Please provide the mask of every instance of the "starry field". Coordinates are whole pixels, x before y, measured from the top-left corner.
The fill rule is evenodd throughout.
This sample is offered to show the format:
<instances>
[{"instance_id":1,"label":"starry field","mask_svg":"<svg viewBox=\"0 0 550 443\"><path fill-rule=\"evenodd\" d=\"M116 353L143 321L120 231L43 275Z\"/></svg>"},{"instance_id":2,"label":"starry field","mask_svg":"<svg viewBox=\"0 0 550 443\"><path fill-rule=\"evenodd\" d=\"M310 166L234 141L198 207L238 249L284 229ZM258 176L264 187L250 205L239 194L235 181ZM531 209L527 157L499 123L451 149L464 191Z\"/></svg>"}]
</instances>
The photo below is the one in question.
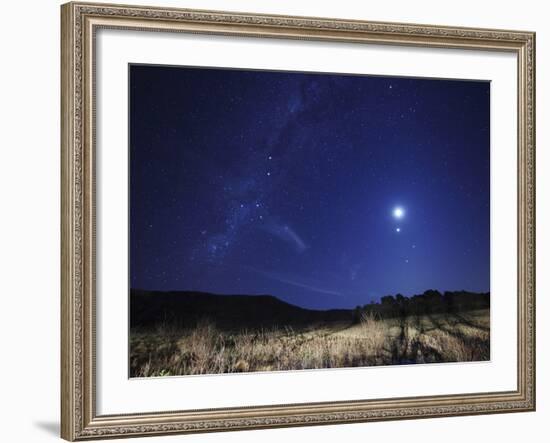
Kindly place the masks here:
<instances>
[{"instance_id":1,"label":"starry field","mask_svg":"<svg viewBox=\"0 0 550 443\"><path fill-rule=\"evenodd\" d=\"M389 294L411 297L427 290L490 293L490 86L489 82L452 80L143 65L130 65L130 252L130 285L133 291L185 291L244 296L266 294L297 307L314 311L347 310L377 302ZM415 313L405 329L395 328L396 317L370 320L385 333L383 352L369 352L369 328L356 321L277 325L276 331L270 321L254 330L288 351L284 361L302 361L301 367L334 367L426 361L469 361L488 357L488 309L459 311L465 320L470 312L481 322L474 335L486 338L466 343L486 343L475 352L453 354L422 352L420 357L411 354L412 343L397 360L393 338L412 328L407 337L424 336L425 343L435 339L418 325L429 321L426 313ZM204 321L175 334L166 334L173 326L159 323L153 328L131 328L130 337L136 375L170 375L175 371L151 361L151 369L144 369L152 344L166 339L166 346L181 355L194 346L190 337L215 336L213 348L201 342L205 349L228 349L238 335L246 342L246 325L221 326L204 316ZM344 350L343 339L361 344L346 357L334 362L317 358L308 363L296 341L305 344L326 343ZM293 369L297 364L273 364L273 355L252 363L234 356L216 366L208 363L208 371L259 370ZM461 322L437 312L439 329L453 337L465 337ZM193 368L174 372L195 373ZM296 336L288 339L290 327Z\"/></svg>"}]
</instances>

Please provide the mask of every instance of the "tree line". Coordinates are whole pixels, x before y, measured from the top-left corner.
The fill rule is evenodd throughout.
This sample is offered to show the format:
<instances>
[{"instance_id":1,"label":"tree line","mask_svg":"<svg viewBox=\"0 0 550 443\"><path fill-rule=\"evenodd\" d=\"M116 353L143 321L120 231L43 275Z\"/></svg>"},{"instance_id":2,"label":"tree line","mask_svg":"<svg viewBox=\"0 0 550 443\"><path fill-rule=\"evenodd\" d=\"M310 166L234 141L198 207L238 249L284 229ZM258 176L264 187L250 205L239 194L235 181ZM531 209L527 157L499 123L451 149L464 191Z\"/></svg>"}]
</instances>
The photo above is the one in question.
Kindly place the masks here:
<instances>
[{"instance_id":1,"label":"tree line","mask_svg":"<svg viewBox=\"0 0 550 443\"><path fill-rule=\"evenodd\" d=\"M465 291L446 291L442 293L436 290L428 290L421 294L408 297L399 294L382 296L379 302L374 302L361 306L359 305L354 309L353 316L355 322L359 322L362 317L366 314L373 314L380 318L388 318L405 317L411 315L426 315L438 313L454 313L471 310L482 309L486 309L490 307L490 293L476 293Z\"/></svg>"}]
</instances>

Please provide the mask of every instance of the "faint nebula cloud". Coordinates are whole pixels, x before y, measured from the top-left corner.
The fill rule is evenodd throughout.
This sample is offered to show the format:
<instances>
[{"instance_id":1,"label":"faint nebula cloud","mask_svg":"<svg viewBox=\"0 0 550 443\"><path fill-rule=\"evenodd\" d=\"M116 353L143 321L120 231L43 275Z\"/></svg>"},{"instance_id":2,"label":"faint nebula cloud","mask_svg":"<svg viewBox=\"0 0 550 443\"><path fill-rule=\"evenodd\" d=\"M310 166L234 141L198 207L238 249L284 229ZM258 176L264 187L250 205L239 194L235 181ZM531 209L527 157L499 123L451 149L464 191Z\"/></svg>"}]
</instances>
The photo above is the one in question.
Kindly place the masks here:
<instances>
[{"instance_id":1,"label":"faint nebula cloud","mask_svg":"<svg viewBox=\"0 0 550 443\"><path fill-rule=\"evenodd\" d=\"M262 227L264 230L283 241L293 248L297 253L303 253L308 247L308 246L298 233L287 224L285 223L280 223L274 220L270 220L264 225Z\"/></svg>"}]
</instances>

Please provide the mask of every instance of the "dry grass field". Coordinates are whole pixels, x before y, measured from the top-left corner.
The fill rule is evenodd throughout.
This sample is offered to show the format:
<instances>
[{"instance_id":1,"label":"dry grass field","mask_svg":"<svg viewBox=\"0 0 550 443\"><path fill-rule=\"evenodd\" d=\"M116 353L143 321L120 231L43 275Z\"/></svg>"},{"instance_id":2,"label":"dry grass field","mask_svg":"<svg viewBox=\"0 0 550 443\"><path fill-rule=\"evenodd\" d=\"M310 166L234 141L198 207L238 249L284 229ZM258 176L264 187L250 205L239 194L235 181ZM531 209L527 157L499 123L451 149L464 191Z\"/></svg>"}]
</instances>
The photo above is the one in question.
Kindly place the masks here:
<instances>
[{"instance_id":1,"label":"dry grass field","mask_svg":"<svg viewBox=\"0 0 550 443\"><path fill-rule=\"evenodd\" d=\"M483 361L490 359L489 309L482 309L450 314L412 315L402 318L381 319L372 314L363 314L359 322L354 324L347 322L331 322L301 327L287 327L234 331L224 330L207 320L199 321L196 327L187 329L162 325L152 329L135 329L131 330L130 357L131 377L141 377L267 371L332 368L441 362Z\"/></svg>"}]
</instances>

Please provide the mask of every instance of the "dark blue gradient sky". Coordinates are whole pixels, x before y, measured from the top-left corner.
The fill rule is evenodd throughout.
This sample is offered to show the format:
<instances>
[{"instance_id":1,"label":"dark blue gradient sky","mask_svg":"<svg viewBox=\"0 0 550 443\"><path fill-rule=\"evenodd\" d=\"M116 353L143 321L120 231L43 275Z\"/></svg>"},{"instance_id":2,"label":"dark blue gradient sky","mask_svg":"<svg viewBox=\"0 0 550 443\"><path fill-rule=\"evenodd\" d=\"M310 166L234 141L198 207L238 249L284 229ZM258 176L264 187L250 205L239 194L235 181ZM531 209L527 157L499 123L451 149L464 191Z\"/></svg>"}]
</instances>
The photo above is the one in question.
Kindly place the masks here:
<instances>
[{"instance_id":1,"label":"dark blue gradient sky","mask_svg":"<svg viewBox=\"0 0 550 443\"><path fill-rule=\"evenodd\" d=\"M491 85L487 82L170 67L131 65L130 70L130 287L154 290L196 290L227 294L271 294L297 305L315 308L352 307L391 294L413 295L429 289L489 291L490 207L489 102ZM404 208L405 216L398 221L391 213L396 206Z\"/></svg>"}]
</instances>

